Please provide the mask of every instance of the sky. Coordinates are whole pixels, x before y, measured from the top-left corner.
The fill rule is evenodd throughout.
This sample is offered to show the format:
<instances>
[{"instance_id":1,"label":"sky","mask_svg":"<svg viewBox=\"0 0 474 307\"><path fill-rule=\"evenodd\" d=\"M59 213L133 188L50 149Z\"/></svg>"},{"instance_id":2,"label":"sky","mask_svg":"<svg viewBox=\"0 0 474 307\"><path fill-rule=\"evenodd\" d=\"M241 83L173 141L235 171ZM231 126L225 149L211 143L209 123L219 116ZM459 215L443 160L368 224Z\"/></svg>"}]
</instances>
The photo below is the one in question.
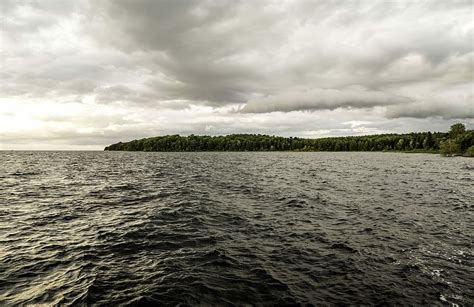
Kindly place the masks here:
<instances>
[{"instance_id":1,"label":"sky","mask_svg":"<svg viewBox=\"0 0 474 307\"><path fill-rule=\"evenodd\" d=\"M474 126L474 1L315 1L168 0L0 0L0 149L102 150L108 144L139 138L167 134L223 135L235 133L252 133L313 138L344 135L358 135L420 131L447 131L452 124L462 122L472 130Z\"/></svg>"}]
</instances>

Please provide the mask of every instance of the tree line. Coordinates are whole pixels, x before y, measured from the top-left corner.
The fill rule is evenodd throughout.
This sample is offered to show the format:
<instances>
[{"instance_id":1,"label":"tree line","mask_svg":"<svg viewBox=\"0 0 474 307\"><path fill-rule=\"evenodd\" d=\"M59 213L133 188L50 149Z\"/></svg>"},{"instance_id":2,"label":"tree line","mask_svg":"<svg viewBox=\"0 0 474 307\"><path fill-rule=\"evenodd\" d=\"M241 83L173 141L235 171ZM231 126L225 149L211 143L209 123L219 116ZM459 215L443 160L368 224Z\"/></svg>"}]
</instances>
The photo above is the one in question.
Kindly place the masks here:
<instances>
[{"instance_id":1,"label":"tree line","mask_svg":"<svg viewBox=\"0 0 474 307\"><path fill-rule=\"evenodd\" d=\"M197 151L392 151L441 153L445 155L463 155L474 156L474 130L466 130L464 124L454 124L449 132L427 132L403 134L388 134L359 136L333 137L313 139L274 136L255 134L235 134L224 136L203 136L191 135L187 136L173 135L160 136L135 140L128 142L121 142L107 146L104 150L113 151L174 151L178 152Z\"/></svg>"}]
</instances>

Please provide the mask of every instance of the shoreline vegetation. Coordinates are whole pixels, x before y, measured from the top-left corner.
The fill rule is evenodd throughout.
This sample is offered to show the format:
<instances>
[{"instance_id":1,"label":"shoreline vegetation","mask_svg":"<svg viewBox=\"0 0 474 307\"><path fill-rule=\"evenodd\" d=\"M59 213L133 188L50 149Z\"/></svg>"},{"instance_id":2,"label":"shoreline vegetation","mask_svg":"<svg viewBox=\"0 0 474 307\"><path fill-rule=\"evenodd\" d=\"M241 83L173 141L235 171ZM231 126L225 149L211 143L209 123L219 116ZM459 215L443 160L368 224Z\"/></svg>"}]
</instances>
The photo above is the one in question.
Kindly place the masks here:
<instances>
[{"instance_id":1,"label":"shoreline vegetation","mask_svg":"<svg viewBox=\"0 0 474 307\"><path fill-rule=\"evenodd\" d=\"M140 139L127 142L121 142L105 147L104 151L136 151L159 152L183 152L206 151L375 151L421 153L436 153L446 156L461 156L474 157L474 130L467 130L463 124L459 123L451 126L450 132L425 132L402 134L386 134L359 136L333 137L312 139L293 137L285 137L256 134L235 134L224 136L201 136L191 135L187 136L173 135L160 136Z\"/></svg>"}]
</instances>

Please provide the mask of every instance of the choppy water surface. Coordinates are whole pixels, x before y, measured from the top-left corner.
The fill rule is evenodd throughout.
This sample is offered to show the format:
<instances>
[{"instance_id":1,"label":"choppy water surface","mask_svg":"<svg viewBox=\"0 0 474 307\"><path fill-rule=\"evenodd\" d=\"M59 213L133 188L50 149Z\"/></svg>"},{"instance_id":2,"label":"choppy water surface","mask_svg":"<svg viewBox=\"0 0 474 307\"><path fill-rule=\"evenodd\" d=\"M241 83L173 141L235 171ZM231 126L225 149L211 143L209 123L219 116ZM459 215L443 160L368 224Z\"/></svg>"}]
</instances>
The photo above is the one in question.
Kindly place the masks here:
<instances>
[{"instance_id":1,"label":"choppy water surface","mask_svg":"<svg viewBox=\"0 0 474 307\"><path fill-rule=\"evenodd\" d=\"M474 304L474 257L472 248L474 221L474 158L443 158L436 155L383 153L157 153L103 152L0 152L0 305L29 304L204 304L219 305L252 303L257 305L340 304Z\"/></svg>"}]
</instances>

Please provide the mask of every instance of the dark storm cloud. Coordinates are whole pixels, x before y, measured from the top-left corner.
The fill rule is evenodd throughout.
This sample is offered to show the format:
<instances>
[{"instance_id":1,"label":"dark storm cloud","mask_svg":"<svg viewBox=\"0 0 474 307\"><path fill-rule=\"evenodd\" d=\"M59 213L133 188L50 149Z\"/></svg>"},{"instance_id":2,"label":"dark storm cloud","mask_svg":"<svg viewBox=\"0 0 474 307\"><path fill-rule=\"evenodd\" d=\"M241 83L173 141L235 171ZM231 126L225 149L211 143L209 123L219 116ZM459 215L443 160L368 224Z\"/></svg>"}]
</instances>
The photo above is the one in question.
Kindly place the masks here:
<instances>
[{"instance_id":1,"label":"dark storm cloud","mask_svg":"<svg viewBox=\"0 0 474 307\"><path fill-rule=\"evenodd\" d=\"M372 91L352 90L314 89L313 90L301 92L288 92L273 96L250 100L240 111L243 113L263 113L280 111L284 112L306 110L333 110L339 108L369 108L378 106L401 105L411 102L410 98L385 93Z\"/></svg>"},{"instance_id":2,"label":"dark storm cloud","mask_svg":"<svg viewBox=\"0 0 474 307\"><path fill-rule=\"evenodd\" d=\"M146 104L147 97L154 103L157 99L172 100L189 100L212 106L250 102L249 108L254 109L258 97L283 95L289 91L307 91L313 88L327 88L339 91L354 85L383 92L394 83L414 83L431 78L439 78L449 73L449 66L442 69L443 64L453 58L472 57L473 28L466 23L473 5L468 1L459 1L450 6L441 0L416 3L407 1L391 2L300 1L290 2L267 1L256 3L241 1L204 1L104 0L100 1L2 1L3 10L11 16L2 24L2 31L8 35L15 34L26 41L31 40L33 35L62 26L60 17L76 18L78 23L77 35L93 40L100 49L92 51L93 46L80 50L67 50L58 57L31 50L18 43L27 58L40 60L34 74L17 72L16 80L4 82L7 92L21 91L25 86L44 87L48 92L64 90L64 82L79 83L88 80L90 93L101 92L101 101L113 101L117 96L115 92L102 90L101 87L131 87L123 83L147 84L132 87L137 94L128 96ZM140 75L143 69L148 69L148 79L141 75L127 82L113 76L127 73ZM303 104L289 101L287 105L277 107L286 111L301 110ZM460 76L450 74L448 82L472 82ZM413 56L419 59L404 66ZM329 110L340 106L325 104ZM109 98L104 97L104 92L112 93ZM386 94L397 92L392 89ZM367 105L378 105L372 102Z\"/></svg>"},{"instance_id":3,"label":"dark storm cloud","mask_svg":"<svg viewBox=\"0 0 474 307\"><path fill-rule=\"evenodd\" d=\"M105 15L97 22L117 31L112 35L103 29L98 37L99 43L111 44L128 52L149 52L151 64L169 79L176 82L162 83L158 82L154 83L155 90L171 97L190 100L207 101L213 104L222 104L234 102L245 102L249 92L259 87L254 84L261 78L258 68L244 62L249 47L256 48L278 38L281 34L272 29L276 21L270 16L266 17L252 12L252 7L243 4L220 1L213 2L207 1L105 1L99 3L98 9ZM240 17L239 13L250 13ZM156 53L163 55L157 57Z\"/></svg>"},{"instance_id":4,"label":"dark storm cloud","mask_svg":"<svg viewBox=\"0 0 474 307\"><path fill-rule=\"evenodd\" d=\"M324 103L315 108L312 103L303 104L289 100L284 107L282 100L274 102L279 105L268 106L268 99L254 99L255 96L284 95L288 91L308 90L315 87L330 88L339 91L348 86L355 85L382 92L393 83L414 83L431 78L438 78L448 73L449 66L441 69L444 63L454 59L472 55L473 28L459 21L467 18L472 5L466 0L451 5L438 1L418 3L402 1L373 3L300 1L285 3L267 1L256 3L237 1L118 1L98 1L92 8L101 12L98 22L105 27L96 38L103 44L110 44L127 52L162 53L161 57L154 56L149 63L175 83L155 82L153 89L169 98L193 100L215 106L231 103L250 103L244 110L278 110L286 111L321 108L334 109L341 105ZM365 102L355 98L363 107L385 105L383 99L379 105L373 100ZM467 79L451 74L446 82L472 82ZM257 101L262 101L262 106L256 107ZM95 28L99 23L91 23ZM351 95L350 91L341 95ZM356 102L351 107L358 107Z\"/></svg>"},{"instance_id":5,"label":"dark storm cloud","mask_svg":"<svg viewBox=\"0 0 474 307\"><path fill-rule=\"evenodd\" d=\"M422 101L406 106L392 106L387 109L387 118L397 118L404 117L421 118L434 117L438 116L447 119L474 119L474 100L472 96L467 97L459 98L453 103L452 98L450 99L442 100L438 98L431 101Z\"/></svg>"}]
</instances>

